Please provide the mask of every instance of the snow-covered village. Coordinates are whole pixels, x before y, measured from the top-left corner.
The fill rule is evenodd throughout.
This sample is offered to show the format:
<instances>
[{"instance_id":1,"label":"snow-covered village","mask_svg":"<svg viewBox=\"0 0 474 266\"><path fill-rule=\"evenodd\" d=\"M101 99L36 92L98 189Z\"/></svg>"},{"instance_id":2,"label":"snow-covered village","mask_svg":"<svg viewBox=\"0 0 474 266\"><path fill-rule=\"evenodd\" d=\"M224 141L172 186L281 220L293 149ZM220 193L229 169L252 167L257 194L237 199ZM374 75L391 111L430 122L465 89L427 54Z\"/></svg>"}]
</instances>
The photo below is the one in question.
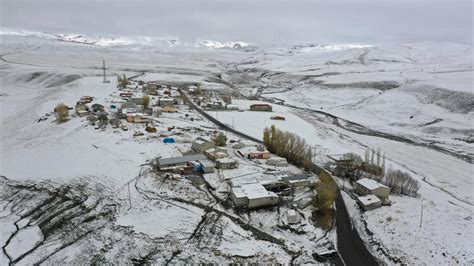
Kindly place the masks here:
<instances>
[{"instance_id":1,"label":"snow-covered village","mask_svg":"<svg viewBox=\"0 0 474 266\"><path fill-rule=\"evenodd\" d=\"M258 264L365 265L470 265L474 264L473 221L474 93L473 89L472 44L433 41L373 45L351 44L308 44L265 47L241 41L182 41L177 38L163 38L61 34L1 27L0 80L0 247L0 265L129 264ZM1 3L2 7L19 8Z\"/></svg>"}]
</instances>

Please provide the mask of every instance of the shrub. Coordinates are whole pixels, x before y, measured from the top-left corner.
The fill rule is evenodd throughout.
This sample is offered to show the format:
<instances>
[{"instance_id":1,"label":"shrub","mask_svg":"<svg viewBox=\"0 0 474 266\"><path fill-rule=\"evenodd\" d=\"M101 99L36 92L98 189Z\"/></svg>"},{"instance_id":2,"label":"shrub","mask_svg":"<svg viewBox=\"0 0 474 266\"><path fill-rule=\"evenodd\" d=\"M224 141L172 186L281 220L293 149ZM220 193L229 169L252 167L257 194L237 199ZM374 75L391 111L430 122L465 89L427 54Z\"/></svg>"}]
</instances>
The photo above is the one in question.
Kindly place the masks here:
<instances>
[{"instance_id":1,"label":"shrub","mask_svg":"<svg viewBox=\"0 0 474 266\"><path fill-rule=\"evenodd\" d=\"M143 98L143 104L144 108L148 108L150 100L149 96L145 95Z\"/></svg>"},{"instance_id":2,"label":"shrub","mask_svg":"<svg viewBox=\"0 0 474 266\"><path fill-rule=\"evenodd\" d=\"M67 106L63 103L59 103L54 109L55 114L58 122L60 123L64 122L68 120L69 112L69 110Z\"/></svg>"},{"instance_id":3,"label":"shrub","mask_svg":"<svg viewBox=\"0 0 474 266\"><path fill-rule=\"evenodd\" d=\"M222 147L226 145L227 138L225 134L221 132L214 138L214 141L217 146Z\"/></svg>"}]
</instances>

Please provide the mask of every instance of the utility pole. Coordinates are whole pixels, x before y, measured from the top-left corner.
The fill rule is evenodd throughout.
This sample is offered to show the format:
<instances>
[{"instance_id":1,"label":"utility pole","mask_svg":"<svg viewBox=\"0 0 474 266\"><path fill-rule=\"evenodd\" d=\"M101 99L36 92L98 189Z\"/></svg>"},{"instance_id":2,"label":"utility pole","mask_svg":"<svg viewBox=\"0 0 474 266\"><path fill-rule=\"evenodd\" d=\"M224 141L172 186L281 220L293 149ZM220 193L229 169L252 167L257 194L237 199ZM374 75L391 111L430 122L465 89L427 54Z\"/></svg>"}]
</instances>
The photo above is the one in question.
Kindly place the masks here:
<instances>
[{"instance_id":1,"label":"utility pole","mask_svg":"<svg viewBox=\"0 0 474 266\"><path fill-rule=\"evenodd\" d=\"M105 60L103 60L103 83L107 83L106 74Z\"/></svg>"},{"instance_id":2,"label":"utility pole","mask_svg":"<svg viewBox=\"0 0 474 266\"><path fill-rule=\"evenodd\" d=\"M234 122L234 117L232 117L232 128L235 129Z\"/></svg>"},{"instance_id":3,"label":"utility pole","mask_svg":"<svg viewBox=\"0 0 474 266\"><path fill-rule=\"evenodd\" d=\"M420 220L420 224L419 226L421 229L422 225L423 211L423 205L421 205L421 211Z\"/></svg>"},{"instance_id":4,"label":"utility pole","mask_svg":"<svg viewBox=\"0 0 474 266\"><path fill-rule=\"evenodd\" d=\"M132 207L131 195L130 186L130 181L128 184L129 201L130 206L129 209L133 208Z\"/></svg>"}]
</instances>

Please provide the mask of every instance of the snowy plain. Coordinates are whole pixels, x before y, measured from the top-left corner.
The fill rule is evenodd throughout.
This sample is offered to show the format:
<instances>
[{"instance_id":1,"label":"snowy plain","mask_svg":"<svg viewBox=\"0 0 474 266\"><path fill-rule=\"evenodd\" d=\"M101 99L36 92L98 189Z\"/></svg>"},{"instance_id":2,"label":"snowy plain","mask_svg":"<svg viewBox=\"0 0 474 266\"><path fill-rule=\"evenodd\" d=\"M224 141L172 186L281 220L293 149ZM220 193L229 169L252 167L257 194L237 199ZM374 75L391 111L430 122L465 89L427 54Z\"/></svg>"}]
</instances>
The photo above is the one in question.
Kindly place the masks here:
<instances>
[{"instance_id":1,"label":"snowy plain","mask_svg":"<svg viewBox=\"0 0 474 266\"><path fill-rule=\"evenodd\" d=\"M244 231L229 218L212 212L204 218L215 222L220 230L215 239L205 237L203 242L188 238L205 213L198 207L186 207L191 211L183 211L180 207L156 200L154 204L142 197L163 197L146 191L155 186L150 178L135 183L132 194L134 208L127 210L127 184L132 184L144 164L155 157L179 155L189 149L190 143L167 145L151 135L133 139L133 126L127 131L97 131L82 118L76 117L63 124L54 123L54 117L39 122L59 101L72 106L83 95L94 95L100 103L109 105L116 96L115 75L125 73L129 76L146 71L145 79L172 82L200 83L214 89L260 95L264 100L275 100L272 113L248 111L251 100L233 100L246 112L209 112L213 116L236 129L260 139L264 128L273 125L298 134L316 148L316 160L322 164L328 160L326 155L353 152L362 155L366 148L379 148L386 154L389 167L409 172L420 182L421 187L418 198L391 196L393 205L361 214L357 207L351 208L353 221L359 224L362 231L369 230L372 235L366 237L375 254L388 263L394 263L378 248L408 264L440 265L453 264L470 264L474 261L473 233L474 200L472 196L474 169L472 163L452 155L474 156L473 119L472 47L448 43L436 44L416 44L382 47L345 47L334 49L311 47L294 47L251 52L228 49L153 47L101 46L67 42L32 36L2 35L2 61L0 65L1 150L0 157L0 174L14 181L68 184L72 180L86 177L89 183L105 186L107 193L118 193L122 206L112 228L106 227L108 234L86 243L99 249L109 250L103 256L113 263L113 258L123 247L112 245L128 234L127 244L133 243L138 248L117 257L117 261L150 255L151 261L163 263L174 257L185 263L192 256L203 262L222 262L224 255L248 258L250 262L271 261L288 264L292 258L281 246L257 239L253 233ZM353 132L335 125L327 117L313 114L310 110L319 110L370 128L437 145L451 152L446 153L423 146ZM18 245L26 250L33 247L25 245L22 238L28 232L29 245L41 241L42 237L33 226L18 233L7 248L10 255L17 257L12 245ZM170 126L213 128L207 121L188 121L171 114L163 117L161 131ZM255 216L256 221L271 217L271 222L257 227L270 234L278 235L292 243L307 244L300 239L274 229L275 217L264 212ZM80 243L67 250L67 259L59 252L51 257L54 262L77 262L88 250ZM22 217L6 212L1 220L2 240L15 230L13 223ZM25 256L25 261L35 262L50 252L47 247ZM111 83L101 84L101 60L106 59ZM169 189L160 191L167 197L182 197ZM285 115L286 121L270 120L273 115ZM424 210L422 228L419 227L421 205ZM304 110L276 103L280 102L310 109ZM348 206L356 204L350 197L344 197ZM210 248L202 254L195 252L206 245ZM202 194L187 183L182 187ZM212 228L202 227L201 231L213 234ZM57 243L52 241L49 247L52 251ZM2 254L0 262L8 262L7 258ZM155 222L165 216L165 223ZM154 252L153 245L161 250Z\"/></svg>"}]
</instances>

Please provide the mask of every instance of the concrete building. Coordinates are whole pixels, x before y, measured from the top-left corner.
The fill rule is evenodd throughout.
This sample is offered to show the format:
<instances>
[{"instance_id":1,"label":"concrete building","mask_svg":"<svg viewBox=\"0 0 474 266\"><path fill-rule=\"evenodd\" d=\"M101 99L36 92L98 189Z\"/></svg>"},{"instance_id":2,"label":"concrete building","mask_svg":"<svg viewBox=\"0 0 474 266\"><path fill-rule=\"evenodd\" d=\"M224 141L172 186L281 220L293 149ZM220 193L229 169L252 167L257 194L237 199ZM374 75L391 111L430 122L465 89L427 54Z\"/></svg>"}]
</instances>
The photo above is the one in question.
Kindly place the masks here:
<instances>
[{"instance_id":1,"label":"concrete building","mask_svg":"<svg viewBox=\"0 0 474 266\"><path fill-rule=\"evenodd\" d=\"M358 194L362 196L365 196L370 194L374 195L378 197L383 201L388 201L389 196L390 192L390 188L374 180L367 178L362 178L364 179L357 180L355 189Z\"/></svg>"},{"instance_id":2,"label":"concrete building","mask_svg":"<svg viewBox=\"0 0 474 266\"><path fill-rule=\"evenodd\" d=\"M237 105L233 104L227 104L226 107L227 110L239 110L239 107Z\"/></svg>"},{"instance_id":3,"label":"concrete building","mask_svg":"<svg viewBox=\"0 0 474 266\"><path fill-rule=\"evenodd\" d=\"M275 193L267 191L261 184L257 183L253 183L251 184L244 184L240 186L236 187L232 187L229 197L233 201L235 206L238 207L256 208L266 206L271 206L276 205L280 203L280 198Z\"/></svg>"},{"instance_id":4,"label":"concrete building","mask_svg":"<svg viewBox=\"0 0 474 266\"><path fill-rule=\"evenodd\" d=\"M207 159L205 155L199 154L195 154L197 155L188 155L179 157L167 158L162 158L157 160L156 162L156 166L161 170L165 168L180 166L185 166L188 162L193 161L204 161Z\"/></svg>"},{"instance_id":5,"label":"concrete building","mask_svg":"<svg viewBox=\"0 0 474 266\"><path fill-rule=\"evenodd\" d=\"M255 147L246 147L239 150L239 151L242 155L243 156L249 159L266 159L270 158L271 153L268 151L262 146L259 146Z\"/></svg>"},{"instance_id":6,"label":"concrete building","mask_svg":"<svg viewBox=\"0 0 474 266\"><path fill-rule=\"evenodd\" d=\"M272 110L272 105L268 104L253 104L251 105L250 106L250 110L253 111L267 111L271 112Z\"/></svg>"},{"instance_id":7,"label":"concrete building","mask_svg":"<svg viewBox=\"0 0 474 266\"><path fill-rule=\"evenodd\" d=\"M169 97L160 97L158 101L158 105L161 107L170 106L168 107L173 107L174 105L175 100L173 98Z\"/></svg>"},{"instance_id":8,"label":"concrete building","mask_svg":"<svg viewBox=\"0 0 474 266\"><path fill-rule=\"evenodd\" d=\"M266 164L270 165L283 167L288 166L288 163L286 159L281 157L272 157L268 159L267 158Z\"/></svg>"},{"instance_id":9,"label":"concrete building","mask_svg":"<svg viewBox=\"0 0 474 266\"><path fill-rule=\"evenodd\" d=\"M210 160L215 161L218 159L221 159L229 156L226 149L218 147L213 147L215 148L211 148L204 151L204 155L206 155Z\"/></svg>"},{"instance_id":10,"label":"concrete building","mask_svg":"<svg viewBox=\"0 0 474 266\"><path fill-rule=\"evenodd\" d=\"M197 152L200 153L202 153L207 150L215 147L215 143L210 140L208 140L203 138L199 138L192 142L192 149Z\"/></svg>"},{"instance_id":11,"label":"concrete building","mask_svg":"<svg viewBox=\"0 0 474 266\"><path fill-rule=\"evenodd\" d=\"M233 169L238 167L237 162L234 160L230 158L221 158L216 160L216 168L224 170L229 169Z\"/></svg>"},{"instance_id":12,"label":"concrete building","mask_svg":"<svg viewBox=\"0 0 474 266\"><path fill-rule=\"evenodd\" d=\"M209 173L213 173L215 169L213 163L207 160L203 160L199 161L191 161L188 163L194 166L194 170L199 173L205 174Z\"/></svg>"},{"instance_id":13,"label":"concrete building","mask_svg":"<svg viewBox=\"0 0 474 266\"><path fill-rule=\"evenodd\" d=\"M203 173L213 173L215 169L214 165L211 161L205 160L203 161L201 161L202 169Z\"/></svg>"},{"instance_id":14,"label":"concrete building","mask_svg":"<svg viewBox=\"0 0 474 266\"><path fill-rule=\"evenodd\" d=\"M381 206L382 204L382 202L377 196L373 195L367 195L365 196L361 196L357 198L358 203L359 203L364 210L372 210L377 208Z\"/></svg>"},{"instance_id":15,"label":"concrete building","mask_svg":"<svg viewBox=\"0 0 474 266\"><path fill-rule=\"evenodd\" d=\"M140 108L139 108L137 103L133 101L128 101L122 105L120 109L122 111L120 112L126 114L130 113L134 113L140 111Z\"/></svg>"},{"instance_id":16,"label":"concrete building","mask_svg":"<svg viewBox=\"0 0 474 266\"><path fill-rule=\"evenodd\" d=\"M283 176L282 179L286 184L292 188L301 187L309 187L311 184L313 180L314 183L315 179L313 176L301 175L285 175L287 176Z\"/></svg>"}]
</instances>

